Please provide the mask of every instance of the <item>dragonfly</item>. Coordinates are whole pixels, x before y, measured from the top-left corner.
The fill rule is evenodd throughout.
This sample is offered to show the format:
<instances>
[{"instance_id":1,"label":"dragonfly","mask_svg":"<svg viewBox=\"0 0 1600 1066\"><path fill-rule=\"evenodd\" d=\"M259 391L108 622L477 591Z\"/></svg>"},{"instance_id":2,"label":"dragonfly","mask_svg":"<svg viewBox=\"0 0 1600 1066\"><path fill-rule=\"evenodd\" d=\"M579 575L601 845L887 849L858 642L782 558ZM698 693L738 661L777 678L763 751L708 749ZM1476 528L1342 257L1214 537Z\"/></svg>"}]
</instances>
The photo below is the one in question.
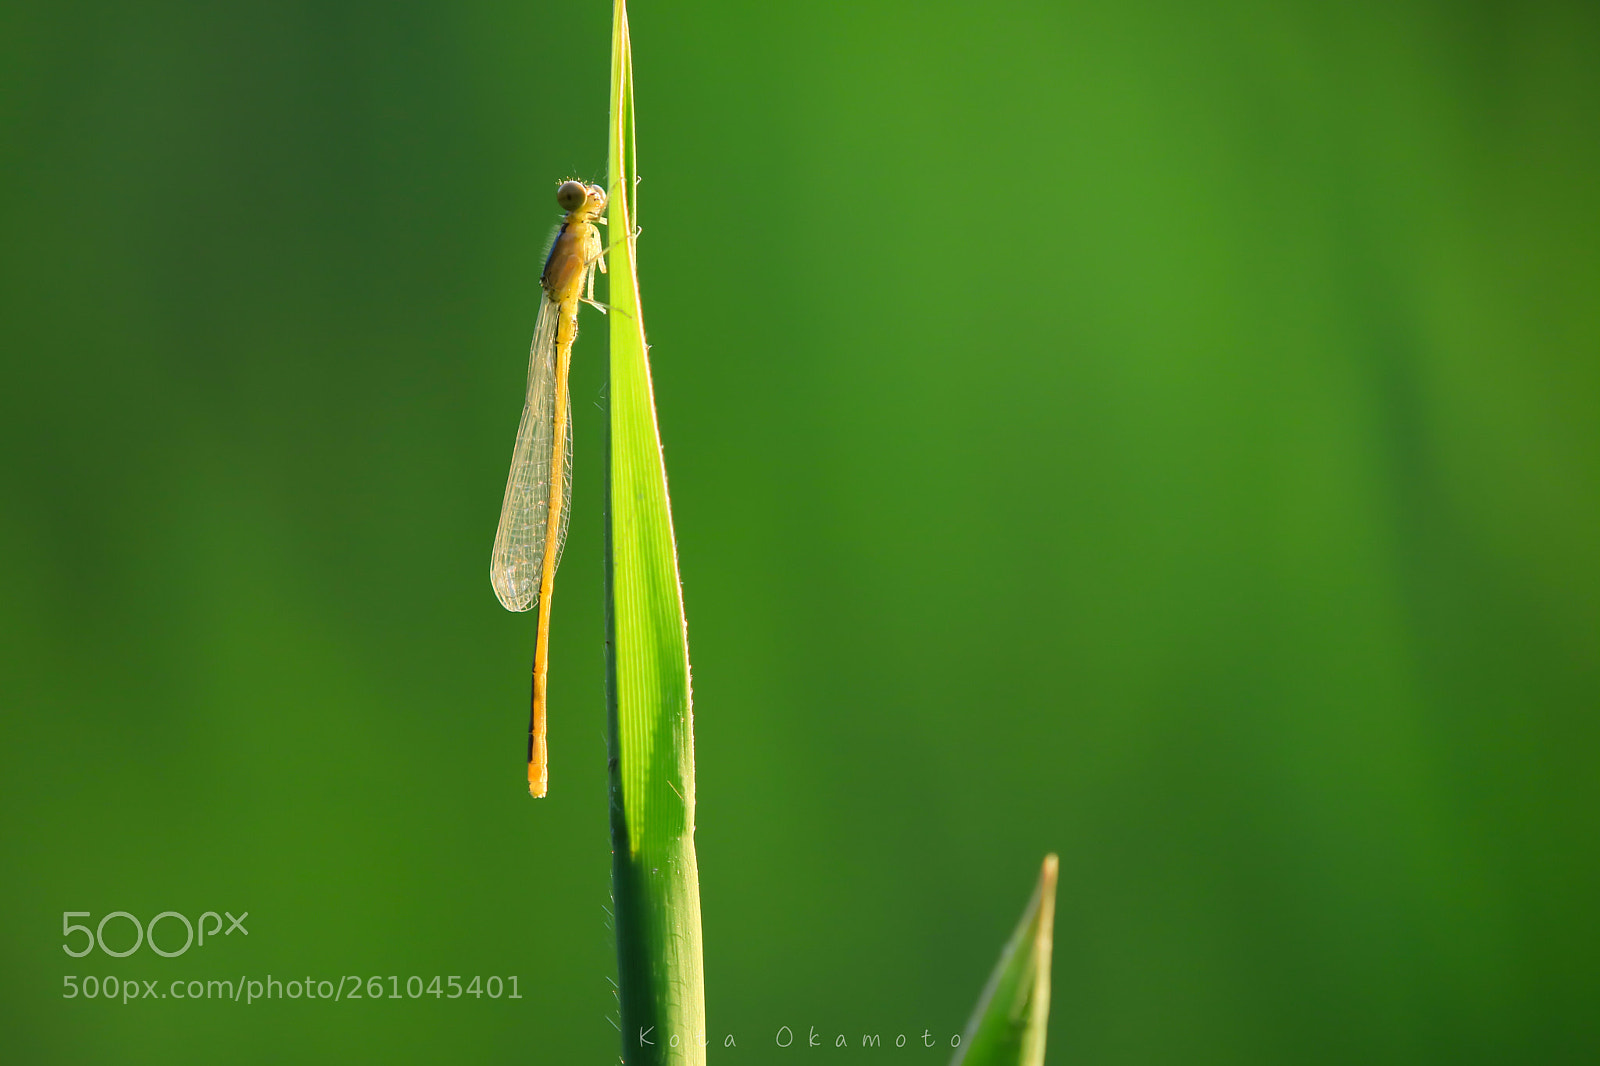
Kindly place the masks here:
<instances>
[{"instance_id":1,"label":"dragonfly","mask_svg":"<svg viewBox=\"0 0 1600 1066\"><path fill-rule=\"evenodd\" d=\"M550 615L553 582L569 525L572 464L572 438L568 380L572 346L577 334L579 304L588 303L604 312L607 308L594 300L595 273L606 271L605 251L597 225L602 225L608 194L599 186L569 179L558 186L555 200L565 214L541 273L542 296L531 347L525 402L517 434L491 561L491 581L500 603L510 611L538 610L528 745L528 783L531 796L544 797L548 788L546 713Z\"/></svg>"}]
</instances>

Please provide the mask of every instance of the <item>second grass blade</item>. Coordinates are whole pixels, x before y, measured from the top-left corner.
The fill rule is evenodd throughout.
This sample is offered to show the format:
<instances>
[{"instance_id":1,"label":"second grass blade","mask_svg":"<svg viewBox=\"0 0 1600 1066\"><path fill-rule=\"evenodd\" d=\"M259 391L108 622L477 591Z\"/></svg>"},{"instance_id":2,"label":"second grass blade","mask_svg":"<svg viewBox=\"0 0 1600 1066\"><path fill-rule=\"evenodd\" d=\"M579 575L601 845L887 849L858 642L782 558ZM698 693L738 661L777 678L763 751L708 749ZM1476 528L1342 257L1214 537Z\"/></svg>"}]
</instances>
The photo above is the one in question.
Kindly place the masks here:
<instances>
[{"instance_id":1,"label":"second grass blade","mask_svg":"<svg viewBox=\"0 0 1600 1066\"><path fill-rule=\"evenodd\" d=\"M1044 858L1037 886L978 1001L951 1066L1043 1066L1048 1021L1054 908L1058 863L1056 854Z\"/></svg>"}]
</instances>

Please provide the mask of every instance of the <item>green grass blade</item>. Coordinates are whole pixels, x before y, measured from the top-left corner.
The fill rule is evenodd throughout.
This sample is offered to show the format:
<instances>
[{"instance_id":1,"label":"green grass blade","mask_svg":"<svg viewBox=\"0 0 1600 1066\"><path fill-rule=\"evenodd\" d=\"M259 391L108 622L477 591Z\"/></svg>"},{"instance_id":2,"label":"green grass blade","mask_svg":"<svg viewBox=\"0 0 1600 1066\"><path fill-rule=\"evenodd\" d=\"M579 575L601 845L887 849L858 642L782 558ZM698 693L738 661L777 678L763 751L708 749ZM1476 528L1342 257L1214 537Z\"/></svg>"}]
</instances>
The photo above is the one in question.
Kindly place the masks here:
<instances>
[{"instance_id":1,"label":"green grass blade","mask_svg":"<svg viewBox=\"0 0 1600 1066\"><path fill-rule=\"evenodd\" d=\"M701 929L694 833L694 759L686 631L665 472L645 341L637 271L633 90L628 26L624 0L615 0L613 29L608 209L610 331L607 515L605 553L610 807L623 1057L630 1064L701 1064L705 1062Z\"/></svg>"},{"instance_id":2,"label":"green grass blade","mask_svg":"<svg viewBox=\"0 0 1600 1066\"><path fill-rule=\"evenodd\" d=\"M1036 888L984 989L964 1033L961 1045L950 1066L1043 1066L1048 1021L1054 905L1058 866L1057 855L1051 854L1044 859Z\"/></svg>"}]
</instances>

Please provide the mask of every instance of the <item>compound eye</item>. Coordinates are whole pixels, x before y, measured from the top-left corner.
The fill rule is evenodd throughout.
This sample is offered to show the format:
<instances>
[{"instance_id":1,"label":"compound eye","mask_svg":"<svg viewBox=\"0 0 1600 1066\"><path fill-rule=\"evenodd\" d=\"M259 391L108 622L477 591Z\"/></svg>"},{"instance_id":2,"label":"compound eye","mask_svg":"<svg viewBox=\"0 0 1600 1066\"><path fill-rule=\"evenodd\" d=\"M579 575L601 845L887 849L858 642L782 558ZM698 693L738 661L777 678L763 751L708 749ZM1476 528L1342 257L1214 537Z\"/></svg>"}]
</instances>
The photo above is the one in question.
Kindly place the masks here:
<instances>
[{"instance_id":1,"label":"compound eye","mask_svg":"<svg viewBox=\"0 0 1600 1066\"><path fill-rule=\"evenodd\" d=\"M570 180L562 183L558 188L556 198L558 205L564 210L569 212L575 210L584 204L586 197L586 190L584 185L578 181Z\"/></svg>"}]
</instances>

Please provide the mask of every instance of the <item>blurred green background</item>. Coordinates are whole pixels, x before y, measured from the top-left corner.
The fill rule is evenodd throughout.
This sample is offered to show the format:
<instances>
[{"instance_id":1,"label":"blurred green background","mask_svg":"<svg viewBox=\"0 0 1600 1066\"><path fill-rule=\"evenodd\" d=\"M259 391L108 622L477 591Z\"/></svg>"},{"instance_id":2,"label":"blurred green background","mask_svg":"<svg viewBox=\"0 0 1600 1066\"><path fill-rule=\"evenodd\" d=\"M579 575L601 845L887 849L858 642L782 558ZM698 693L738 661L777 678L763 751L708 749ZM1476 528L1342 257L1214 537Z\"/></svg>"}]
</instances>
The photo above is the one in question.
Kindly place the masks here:
<instances>
[{"instance_id":1,"label":"blurred green background","mask_svg":"<svg viewBox=\"0 0 1600 1066\"><path fill-rule=\"evenodd\" d=\"M695 685L708 1004L714 1060L941 1063L980 987L1048 849L1062 854L1050 1057L1055 1063L1590 1063L1600 1058L1600 725L1600 13L1592 3L637 3L632 12L638 91L642 284L682 559ZM614 1062L602 719L600 529L604 332L590 313L575 361L575 513L554 609L550 799L527 799L522 766L533 620L498 608L485 573L516 422L556 181L602 177L610 7L591 4L8 4L0 13L3 665L0 1011L7 1061L33 1063ZM523 999L223 1002L63 1000L64 975L169 979L518 974ZM176 958L61 954L64 912L249 911L247 929ZM832 1048L867 1031L884 1034L881 1051Z\"/></svg>"}]
</instances>

